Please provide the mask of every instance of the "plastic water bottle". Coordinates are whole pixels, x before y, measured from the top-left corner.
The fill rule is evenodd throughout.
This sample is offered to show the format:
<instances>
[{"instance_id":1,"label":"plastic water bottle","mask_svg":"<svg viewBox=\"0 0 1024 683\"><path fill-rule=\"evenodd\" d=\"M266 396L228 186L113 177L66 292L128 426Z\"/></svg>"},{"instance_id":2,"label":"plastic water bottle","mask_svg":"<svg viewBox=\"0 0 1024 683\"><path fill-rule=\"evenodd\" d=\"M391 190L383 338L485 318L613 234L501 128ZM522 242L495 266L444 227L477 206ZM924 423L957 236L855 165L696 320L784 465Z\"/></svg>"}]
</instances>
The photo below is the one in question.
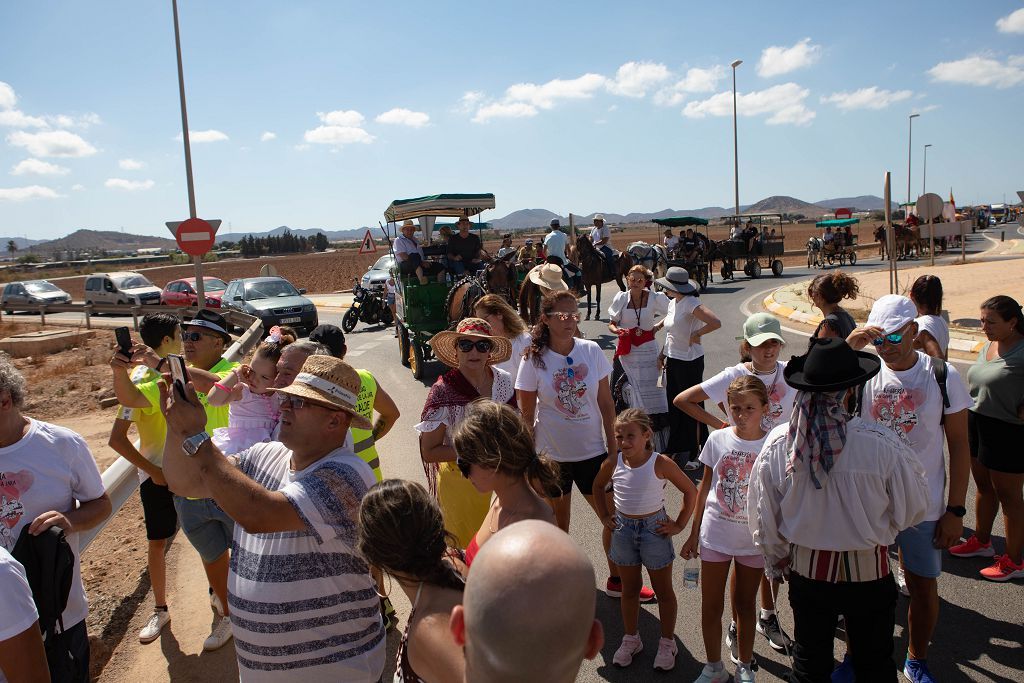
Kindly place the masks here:
<instances>
[{"instance_id":1,"label":"plastic water bottle","mask_svg":"<svg viewBox=\"0 0 1024 683\"><path fill-rule=\"evenodd\" d=\"M700 567L699 560L695 558L686 560L683 571L683 584L685 589L696 589L699 584L699 577Z\"/></svg>"}]
</instances>

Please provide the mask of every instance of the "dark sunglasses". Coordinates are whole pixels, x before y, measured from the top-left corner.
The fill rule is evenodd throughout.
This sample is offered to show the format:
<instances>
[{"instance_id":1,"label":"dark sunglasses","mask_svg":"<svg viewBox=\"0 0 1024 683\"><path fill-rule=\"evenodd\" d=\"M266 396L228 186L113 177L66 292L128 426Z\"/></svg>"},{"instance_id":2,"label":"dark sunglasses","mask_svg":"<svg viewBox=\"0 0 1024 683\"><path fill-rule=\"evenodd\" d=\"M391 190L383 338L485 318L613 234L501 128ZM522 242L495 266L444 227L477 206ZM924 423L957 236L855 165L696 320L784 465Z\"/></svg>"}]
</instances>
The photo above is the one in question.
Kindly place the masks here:
<instances>
[{"instance_id":1,"label":"dark sunglasses","mask_svg":"<svg viewBox=\"0 0 1024 683\"><path fill-rule=\"evenodd\" d=\"M458 349L466 354L474 349L482 353L490 353L494 346L492 341L485 339L478 340L466 339L459 339L457 342Z\"/></svg>"},{"instance_id":2,"label":"dark sunglasses","mask_svg":"<svg viewBox=\"0 0 1024 683\"><path fill-rule=\"evenodd\" d=\"M182 341L189 342L197 342L201 340L205 335L199 332L193 332L182 330L181 333L181 337Z\"/></svg>"},{"instance_id":3,"label":"dark sunglasses","mask_svg":"<svg viewBox=\"0 0 1024 683\"><path fill-rule=\"evenodd\" d=\"M901 343L904 337L904 335L900 333L892 333L881 338L873 339L872 342L876 347L880 347L887 342L893 345L897 345Z\"/></svg>"},{"instance_id":4,"label":"dark sunglasses","mask_svg":"<svg viewBox=\"0 0 1024 683\"><path fill-rule=\"evenodd\" d=\"M459 470L464 478L468 479L470 474L471 468L471 464L457 457L456 464Z\"/></svg>"}]
</instances>

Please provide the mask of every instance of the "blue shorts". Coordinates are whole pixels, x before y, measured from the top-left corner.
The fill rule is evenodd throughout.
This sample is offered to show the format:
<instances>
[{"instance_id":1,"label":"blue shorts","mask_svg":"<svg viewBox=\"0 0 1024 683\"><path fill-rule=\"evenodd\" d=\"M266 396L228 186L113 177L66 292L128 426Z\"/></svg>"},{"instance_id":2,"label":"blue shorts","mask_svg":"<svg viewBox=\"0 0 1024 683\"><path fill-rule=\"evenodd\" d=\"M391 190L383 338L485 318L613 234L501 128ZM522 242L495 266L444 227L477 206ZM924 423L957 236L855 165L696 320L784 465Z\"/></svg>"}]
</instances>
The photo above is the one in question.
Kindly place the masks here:
<instances>
[{"instance_id":1,"label":"blue shorts","mask_svg":"<svg viewBox=\"0 0 1024 683\"><path fill-rule=\"evenodd\" d=\"M182 529L190 543L196 550L205 564L209 564L223 555L232 545L234 522L215 502L212 498L204 499L190 499L175 495L174 503Z\"/></svg>"},{"instance_id":2,"label":"blue shorts","mask_svg":"<svg viewBox=\"0 0 1024 683\"><path fill-rule=\"evenodd\" d=\"M937 521L926 521L902 531L896 537L895 545L901 550L904 569L922 578L938 578L942 572L941 563L942 551L934 547L933 542Z\"/></svg>"},{"instance_id":3,"label":"blue shorts","mask_svg":"<svg viewBox=\"0 0 1024 683\"><path fill-rule=\"evenodd\" d=\"M669 566L673 562L675 554L670 536L663 536L657 533L657 522L671 520L663 509L644 518L630 518L617 513L615 518L619 526L612 534L609 558L616 564L622 566L637 566L642 565L650 570L657 570Z\"/></svg>"}]
</instances>

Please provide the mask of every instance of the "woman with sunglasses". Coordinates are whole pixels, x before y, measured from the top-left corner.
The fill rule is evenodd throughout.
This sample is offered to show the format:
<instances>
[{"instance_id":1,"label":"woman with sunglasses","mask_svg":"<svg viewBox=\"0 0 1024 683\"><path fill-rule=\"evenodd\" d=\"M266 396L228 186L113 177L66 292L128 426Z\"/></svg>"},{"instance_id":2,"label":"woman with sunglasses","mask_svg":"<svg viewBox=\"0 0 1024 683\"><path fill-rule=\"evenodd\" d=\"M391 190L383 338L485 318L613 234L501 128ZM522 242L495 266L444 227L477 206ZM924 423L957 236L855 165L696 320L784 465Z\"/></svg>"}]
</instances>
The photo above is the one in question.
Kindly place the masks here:
<instances>
[{"instance_id":1,"label":"woman with sunglasses","mask_svg":"<svg viewBox=\"0 0 1024 683\"><path fill-rule=\"evenodd\" d=\"M639 404L631 406L643 408L649 415L666 413L668 408L664 393L657 386L659 371L657 364L658 348L654 338L655 332L661 329L670 301L666 295L649 289L654 274L643 265L635 265L628 271L626 280L627 290L616 294L608 310L609 319L608 328L618 339L615 352L611 382L612 390L616 388L622 375L626 374L635 393L639 398Z\"/></svg>"},{"instance_id":2,"label":"woman with sunglasses","mask_svg":"<svg viewBox=\"0 0 1024 683\"><path fill-rule=\"evenodd\" d=\"M444 330L429 340L436 357L452 369L437 379L429 392L419 422L414 428L420 433L420 452L430 493L437 499L443 514L446 527L456 538L460 548L466 548L489 510L490 494L480 494L461 474L456 464L456 454L451 441L452 433L463 418L467 404L481 397L515 406L515 393L510 375L493 365L510 359L511 343L503 337L493 335L491 326L484 320L477 318L466 318L459 322L455 330Z\"/></svg>"}]
</instances>

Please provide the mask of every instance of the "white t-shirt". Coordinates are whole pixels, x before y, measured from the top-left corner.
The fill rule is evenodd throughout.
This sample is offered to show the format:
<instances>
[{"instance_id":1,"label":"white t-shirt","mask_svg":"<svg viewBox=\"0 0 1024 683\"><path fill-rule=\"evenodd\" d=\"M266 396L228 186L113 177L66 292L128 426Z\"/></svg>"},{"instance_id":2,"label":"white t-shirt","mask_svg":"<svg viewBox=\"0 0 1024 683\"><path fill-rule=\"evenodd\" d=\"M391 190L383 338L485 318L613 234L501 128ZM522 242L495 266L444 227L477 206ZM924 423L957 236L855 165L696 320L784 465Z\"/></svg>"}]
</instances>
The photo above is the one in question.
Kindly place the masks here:
<instances>
[{"instance_id":1,"label":"white t-shirt","mask_svg":"<svg viewBox=\"0 0 1024 683\"><path fill-rule=\"evenodd\" d=\"M376 478L368 465L350 451L338 449L301 471L290 471L291 451L280 442L260 443L237 455L239 470L270 491L282 491L307 526L299 532L249 533L238 523L235 527L228 584L232 624L241 681L289 681L305 683L312 681L343 681L376 682L382 674L386 655L385 632L380 618L378 597L366 563L355 551L359 503Z\"/></svg>"},{"instance_id":2,"label":"white t-shirt","mask_svg":"<svg viewBox=\"0 0 1024 683\"><path fill-rule=\"evenodd\" d=\"M777 361L776 372L772 375L755 375L768 387L769 401L769 411L762 421L762 428L767 431L790 420L797 391L785 383L784 372L787 362ZM728 417L727 389L733 380L742 376L754 374L748 368L746 363L741 363L725 369L700 385L711 401L715 404L721 403L725 408Z\"/></svg>"},{"instance_id":3,"label":"white t-shirt","mask_svg":"<svg viewBox=\"0 0 1024 683\"><path fill-rule=\"evenodd\" d=\"M8 640L24 632L38 620L38 615L24 568L4 547L0 545L0 593L3 597L3 617L0 621L0 641ZM0 662L0 683L6 683L8 679L4 676Z\"/></svg>"},{"instance_id":4,"label":"white t-shirt","mask_svg":"<svg viewBox=\"0 0 1024 683\"><path fill-rule=\"evenodd\" d=\"M675 235L664 238L664 246L670 251L675 250L679 242L679 237Z\"/></svg>"},{"instance_id":5,"label":"white t-shirt","mask_svg":"<svg viewBox=\"0 0 1024 683\"><path fill-rule=\"evenodd\" d=\"M918 361L910 370L900 371L891 370L883 363L880 372L865 384L862 415L867 420L876 422L893 430L915 453L925 470L929 489L929 505L926 520L937 520L945 512L945 491L946 475L944 449L944 431L940 426L940 415L955 413L972 407L973 402L956 368L948 362L946 384L950 407L943 412L941 391L933 373L933 359L925 353L917 351Z\"/></svg>"},{"instance_id":6,"label":"white t-shirt","mask_svg":"<svg viewBox=\"0 0 1024 683\"><path fill-rule=\"evenodd\" d=\"M630 291L616 293L608 310L609 320L620 327L627 329L639 328L646 331L654 328L658 320L665 317L672 300L666 295L660 292L649 291L645 307L638 310L630 307Z\"/></svg>"},{"instance_id":7,"label":"white t-shirt","mask_svg":"<svg viewBox=\"0 0 1024 683\"><path fill-rule=\"evenodd\" d=\"M700 455L700 461L712 469L711 487L707 499L700 530L700 541L703 546L724 554L737 556L760 555L754 545L747 514L748 487L754 463L764 443L767 433L757 440L744 440L736 436L734 427L713 431L709 436Z\"/></svg>"},{"instance_id":8,"label":"white t-shirt","mask_svg":"<svg viewBox=\"0 0 1024 683\"><path fill-rule=\"evenodd\" d=\"M606 453L607 442L604 433L602 416L597 400L599 381L610 376L612 365L596 342L574 338L574 347L567 357L546 348L540 356L546 366L542 369L535 366L531 357L521 361L515 389L537 392L537 404L534 428L537 450L560 462L578 462Z\"/></svg>"},{"instance_id":9,"label":"white t-shirt","mask_svg":"<svg viewBox=\"0 0 1024 683\"><path fill-rule=\"evenodd\" d=\"M0 449L0 545L9 551L13 549L23 528L31 523L38 515L51 510L65 512L74 508L76 501L87 502L103 496L105 490L93 456L82 437L69 429L29 418L29 432L12 445ZM74 576L67 604L62 616L65 629L70 629L87 617L88 607L80 570L79 533L67 534L67 540L75 556Z\"/></svg>"},{"instance_id":10,"label":"white t-shirt","mask_svg":"<svg viewBox=\"0 0 1024 683\"><path fill-rule=\"evenodd\" d=\"M601 240L606 238L610 240L610 229L607 224L600 228L596 226L592 228L590 237L592 242L595 244ZM610 247L610 242L606 245Z\"/></svg>"},{"instance_id":11,"label":"white t-shirt","mask_svg":"<svg viewBox=\"0 0 1024 683\"><path fill-rule=\"evenodd\" d=\"M694 360L703 356L703 349L701 344L690 345L690 338L694 332L698 331L705 326L704 322L693 315L693 311L702 304L698 296L685 296L680 299L671 299L664 322L667 332L664 349L664 354L670 358L687 361Z\"/></svg>"},{"instance_id":12,"label":"white t-shirt","mask_svg":"<svg viewBox=\"0 0 1024 683\"><path fill-rule=\"evenodd\" d=\"M567 260L565 250L568 238L560 229L556 229L545 236L543 243L548 256L556 256L562 259L564 264Z\"/></svg>"},{"instance_id":13,"label":"white t-shirt","mask_svg":"<svg viewBox=\"0 0 1024 683\"><path fill-rule=\"evenodd\" d=\"M509 254L516 252L518 250L512 246L507 247L503 247L499 248L496 255L499 259L504 257Z\"/></svg>"},{"instance_id":14,"label":"white t-shirt","mask_svg":"<svg viewBox=\"0 0 1024 683\"><path fill-rule=\"evenodd\" d=\"M512 353L509 359L501 363L494 364L493 367L506 371L510 376L512 385L514 388L517 377L520 363L523 357L523 353L526 348L530 346L532 339L529 331L525 331L511 340L512 349Z\"/></svg>"},{"instance_id":15,"label":"white t-shirt","mask_svg":"<svg viewBox=\"0 0 1024 683\"><path fill-rule=\"evenodd\" d=\"M925 315L916 318L920 332L928 332L937 342L944 355L948 355L949 335L949 329L947 323L942 317L935 315Z\"/></svg>"}]
</instances>

